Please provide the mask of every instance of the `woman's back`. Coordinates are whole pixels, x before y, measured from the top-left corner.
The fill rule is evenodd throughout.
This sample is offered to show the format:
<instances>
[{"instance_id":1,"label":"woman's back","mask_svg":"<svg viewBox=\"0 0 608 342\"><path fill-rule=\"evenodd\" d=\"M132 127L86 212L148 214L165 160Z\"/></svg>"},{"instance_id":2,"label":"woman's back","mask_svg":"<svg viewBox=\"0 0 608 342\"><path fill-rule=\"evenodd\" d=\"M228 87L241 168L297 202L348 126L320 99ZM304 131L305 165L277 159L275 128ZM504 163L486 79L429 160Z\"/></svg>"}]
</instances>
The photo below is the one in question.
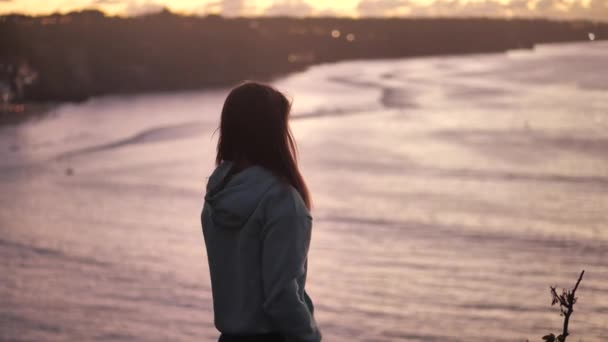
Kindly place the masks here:
<instances>
[{"instance_id":1,"label":"woman's back","mask_svg":"<svg viewBox=\"0 0 608 342\"><path fill-rule=\"evenodd\" d=\"M211 276L216 327L224 334L242 336L269 333L279 333L289 341L319 341L321 337L313 317L313 304L304 289L307 271L307 255L311 232L311 218L305 203L296 189L261 166L249 166L234 174L230 171L235 165L231 162L221 162L209 179L202 216L202 223Z\"/></svg>"}]
</instances>

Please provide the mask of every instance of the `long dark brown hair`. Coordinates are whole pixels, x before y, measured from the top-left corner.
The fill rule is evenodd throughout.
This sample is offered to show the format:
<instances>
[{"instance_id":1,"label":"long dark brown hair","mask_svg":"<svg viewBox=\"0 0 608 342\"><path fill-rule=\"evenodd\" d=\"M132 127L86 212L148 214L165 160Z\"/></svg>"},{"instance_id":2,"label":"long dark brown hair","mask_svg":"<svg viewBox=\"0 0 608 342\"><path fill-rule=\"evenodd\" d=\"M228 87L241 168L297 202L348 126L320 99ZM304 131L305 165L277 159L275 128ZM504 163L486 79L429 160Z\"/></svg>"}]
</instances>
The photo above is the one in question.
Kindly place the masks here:
<instances>
[{"instance_id":1,"label":"long dark brown hair","mask_svg":"<svg viewBox=\"0 0 608 342\"><path fill-rule=\"evenodd\" d=\"M305 182L299 170L297 160L297 147L289 126L288 120L291 108L291 103L286 96L271 86L257 82L247 81L233 88L225 100L221 114L220 133L217 147L216 166L223 161L229 161L233 162L232 174L241 170L249 165L259 165L273 172L276 176L292 185L300 194L308 208L311 209L311 198Z\"/></svg>"}]
</instances>

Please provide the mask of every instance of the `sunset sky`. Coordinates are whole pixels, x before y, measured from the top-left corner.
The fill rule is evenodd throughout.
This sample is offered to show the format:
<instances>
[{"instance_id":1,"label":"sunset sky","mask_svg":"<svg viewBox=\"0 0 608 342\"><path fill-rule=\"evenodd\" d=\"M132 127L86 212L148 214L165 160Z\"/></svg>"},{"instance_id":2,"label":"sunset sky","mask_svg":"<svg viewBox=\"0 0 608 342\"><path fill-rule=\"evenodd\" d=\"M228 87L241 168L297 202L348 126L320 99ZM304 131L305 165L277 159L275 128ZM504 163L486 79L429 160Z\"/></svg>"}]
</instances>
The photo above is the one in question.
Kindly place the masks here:
<instances>
[{"instance_id":1,"label":"sunset sky","mask_svg":"<svg viewBox=\"0 0 608 342\"><path fill-rule=\"evenodd\" d=\"M376 16L501 16L527 16L557 18L581 18L608 21L608 0L41 0L0 0L0 13L18 12L32 14L46 14L54 12L65 12L88 8L98 8L110 14L123 15L137 15L154 12L166 7L176 12L195 14L221 13L228 16L241 15L267 15L322 16L331 15L355 17Z\"/></svg>"}]
</instances>

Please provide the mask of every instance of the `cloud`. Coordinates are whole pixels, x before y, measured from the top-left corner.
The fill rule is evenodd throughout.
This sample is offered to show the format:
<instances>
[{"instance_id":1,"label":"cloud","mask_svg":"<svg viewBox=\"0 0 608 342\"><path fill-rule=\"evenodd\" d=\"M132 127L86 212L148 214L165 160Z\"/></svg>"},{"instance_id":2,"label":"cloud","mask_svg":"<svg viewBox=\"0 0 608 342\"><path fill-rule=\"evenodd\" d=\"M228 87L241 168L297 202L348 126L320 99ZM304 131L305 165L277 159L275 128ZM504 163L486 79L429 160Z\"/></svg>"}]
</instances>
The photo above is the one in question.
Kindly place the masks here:
<instances>
[{"instance_id":1,"label":"cloud","mask_svg":"<svg viewBox=\"0 0 608 342\"><path fill-rule=\"evenodd\" d=\"M94 7L98 6L104 8L117 6L123 10L121 12L128 16L137 16L156 13L160 12L166 8L165 4L161 3L162 0L92 0L90 4Z\"/></svg>"},{"instance_id":2,"label":"cloud","mask_svg":"<svg viewBox=\"0 0 608 342\"><path fill-rule=\"evenodd\" d=\"M251 14L255 11L255 7L246 0L222 0L210 3L209 3L201 7L199 11L205 14L220 14L226 16L243 16Z\"/></svg>"},{"instance_id":3,"label":"cloud","mask_svg":"<svg viewBox=\"0 0 608 342\"><path fill-rule=\"evenodd\" d=\"M315 11L315 16L322 17L336 17L345 16L345 14L343 13L341 13L334 9L328 8L323 8L325 9L320 9Z\"/></svg>"},{"instance_id":4,"label":"cloud","mask_svg":"<svg viewBox=\"0 0 608 342\"><path fill-rule=\"evenodd\" d=\"M608 20L608 0L525 0L512 0L508 3L503 3L498 0L469 1L465 0L435 0L428 4L424 4L414 0L361 0L357 6L357 11L360 16L400 16L404 15L411 16L477 16L508 17L512 16L525 17L549 17L559 19L574 19L581 18L601 20Z\"/></svg>"},{"instance_id":5,"label":"cloud","mask_svg":"<svg viewBox=\"0 0 608 342\"><path fill-rule=\"evenodd\" d=\"M602 13L603 14L602 16L604 20L608 20L608 0L591 0L591 2L589 6L590 10L593 11L598 14L599 17Z\"/></svg>"},{"instance_id":6,"label":"cloud","mask_svg":"<svg viewBox=\"0 0 608 342\"><path fill-rule=\"evenodd\" d=\"M264 12L265 15L274 16L282 15L289 16L311 16L313 13L313 7L305 1L301 0L279 0L281 1L276 1L270 6L265 9Z\"/></svg>"},{"instance_id":7,"label":"cloud","mask_svg":"<svg viewBox=\"0 0 608 342\"><path fill-rule=\"evenodd\" d=\"M111 5L120 4L124 3L124 0L95 0L90 4L95 5Z\"/></svg>"},{"instance_id":8,"label":"cloud","mask_svg":"<svg viewBox=\"0 0 608 342\"><path fill-rule=\"evenodd\" d=\"M163 4L157 3L151 0L142 0L144 1L131 0L126 4L125 11L126 15L131 16L137 16L155 13L161 12L165 7Z\"/></svg>"},{"instance_id":9,"label":"cloud","mask_svg":"<svg viewBox=\"0 0 608 342\"><path fill-rule=\"evenodd\" d=\"M393 15L401 10L405 8L409 8L407 0L362 0L357 4L357 9L358 13L362 16L372 16L376 17L385 16L389 16Z\"/></svg>"},{"instance_id":10,"label":"cloud","mask_svg":"<svg viewBox=\"0 0 608 342\"><path fill-rule=\"evenodd\" d=\"M314 7L304 0L276 0L269 6L261 10L256 5L254 0L219 0L202 6L195 12L203 14L220 14L224 16L241 16L260 15L277 16L281 15L290 16L308 16L319 13L314 8Z\"/></svg>"}]
</instances>

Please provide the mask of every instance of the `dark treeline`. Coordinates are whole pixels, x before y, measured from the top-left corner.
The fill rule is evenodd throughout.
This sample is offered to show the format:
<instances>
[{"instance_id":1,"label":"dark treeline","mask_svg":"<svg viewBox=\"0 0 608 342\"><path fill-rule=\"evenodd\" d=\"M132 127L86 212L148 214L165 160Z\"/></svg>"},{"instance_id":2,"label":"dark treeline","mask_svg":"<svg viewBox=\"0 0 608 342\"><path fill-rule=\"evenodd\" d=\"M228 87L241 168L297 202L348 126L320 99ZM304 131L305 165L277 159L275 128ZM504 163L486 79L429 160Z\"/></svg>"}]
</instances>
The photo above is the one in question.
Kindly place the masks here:
<instances>
[{"instance_id":1,"label":"dark treeline","mask_svg":"<svg viewBox=\"0 0 608 342\"><path fill-rule=\"evenodd\" d=\"M608 37L608 24L582 21L562 22L538 19L406 19L286 18L235 18L182 16L165 11L157 14L131 18L109 17L98 11L84 11L76 13L38 17L15 15L0 17L0 92L6 101L21 102L82 100L94 95L190 89L229 85L243 79L268 79L281 74L302 69L311 64L349 59L365 59L503 51L516 48L531 48L538 43L601 39Z\"/></svg>"}]
</instances>

